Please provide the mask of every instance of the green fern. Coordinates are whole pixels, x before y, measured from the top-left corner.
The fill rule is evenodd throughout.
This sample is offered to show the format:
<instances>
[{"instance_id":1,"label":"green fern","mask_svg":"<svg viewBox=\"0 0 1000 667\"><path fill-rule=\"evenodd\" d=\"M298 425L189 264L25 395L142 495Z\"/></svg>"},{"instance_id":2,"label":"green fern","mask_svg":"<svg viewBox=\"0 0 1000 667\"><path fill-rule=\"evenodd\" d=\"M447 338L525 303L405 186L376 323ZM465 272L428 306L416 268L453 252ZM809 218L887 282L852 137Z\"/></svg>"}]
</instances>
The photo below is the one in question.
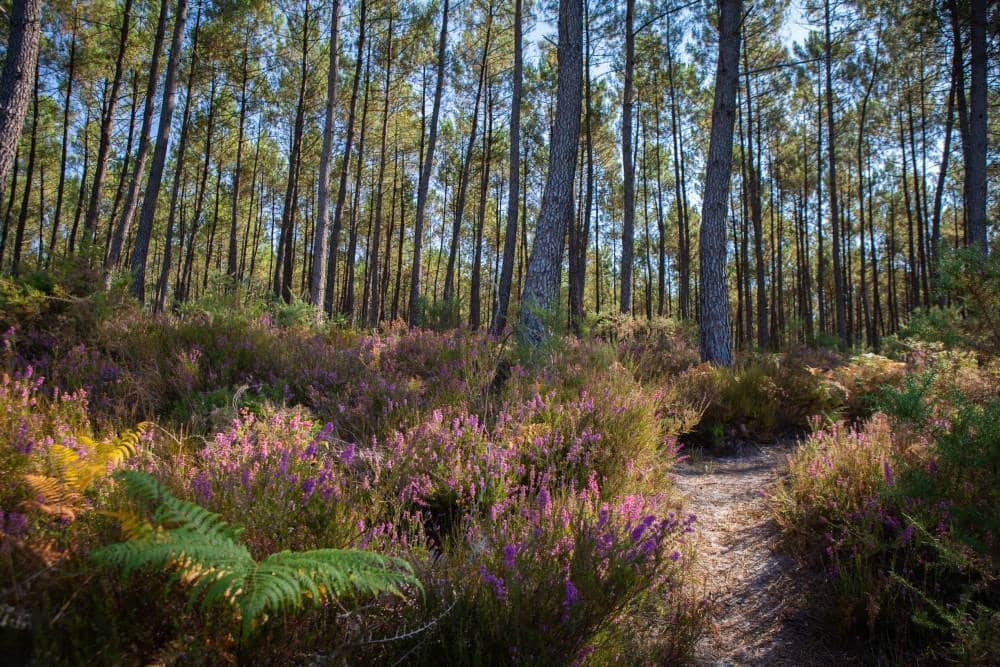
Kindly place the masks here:
<instances>
[{"instance_id":1,"label":"green fern","mask_svg":"<svg viewBox=\"0 0 1000 667\"><path fill-rule=\"evenodd\" d=\"M262 616L300 608L307 600L315 602L352 593L372 595L388 593L402 596L404 587L421 587L409 564L403 560L360 550L320 549L302 552L282 551L257 562L240 539L242 529L229 525L218 515L194 503L177 498L150 475L136 471L119 471L114 477L122 482L130 498L153 510L149 520L136 520L135 515L119 515L129 540L97 549L90 555L95 561L110 564L122 570L125 577L138 568L149 567L175 572L170 584L182 582L190 586L189 605L200 602L204 608L218 603L231 605L240 615L244 635L249 634Z\"/></svg>"}]
</instances>

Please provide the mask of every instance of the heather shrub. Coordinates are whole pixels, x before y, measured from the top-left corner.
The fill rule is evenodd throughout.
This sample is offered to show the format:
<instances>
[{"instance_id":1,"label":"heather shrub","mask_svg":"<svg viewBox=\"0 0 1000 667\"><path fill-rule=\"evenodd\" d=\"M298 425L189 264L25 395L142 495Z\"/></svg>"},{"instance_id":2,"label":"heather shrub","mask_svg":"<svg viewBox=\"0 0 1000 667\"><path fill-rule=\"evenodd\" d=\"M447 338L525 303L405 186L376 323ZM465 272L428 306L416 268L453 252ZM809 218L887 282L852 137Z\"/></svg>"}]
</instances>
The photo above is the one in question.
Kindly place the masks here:
<instances>
[{"instance_id":1,"label":"heather shrub","mask_svg":"<svg viewBox=\"0 0 1000 667\"><path fill-rule=\"evenodd\" d=\"M24 544L39 550L29 571L46 573L7 590L22 596L15 606L27 624L0 637L0 649L17 643L17 655L54 663L89 661L100 650L114 663L142 660L298 662L340 656L353 662L527 662L652 663L681 660L701 633L704 610L691 584L692 547L688 542L693 517L684 518L666 472L680 458L677 436L695 422L698 412L654 383L643 384L642 361L605 340L556 338L530 356L508 341L473 332L391 328L369 335L299 317L235 289L185 305L182 313L151 316L128 310L113 318L96 317L84 335L48 331L45 315L5 331L2 361L10 379L0 424L0 472L14 476L35 473L59 477L37 455L76 437L82 457L91 442L115 442L114 430L154 418L122 466L150 475L180 504L246 529L232 549L247 549L246 567L286 550L367 549L410 562L426 593L416 596L346 596L314 605L301 598L242 638L226 604L197 612L187 607L187 587L167 587L177 563L138 569L123 581L85 558L92 549L119 541L119 549L147 548L136 539L136 508L123 487L104 476L82 495L86 510L69 523L41 516L27 485L0 490L1 557L22 568ZM637 334L648 356L680 334L667 327L657 334ZM43 385L25 370L35 361L50 379ZM152 522L155 530L173 531L176 525Z\"/></svg>"},{"instance_id":2,"label":"heather shrub","mask_svg":"<svg viewBox=\"0 0 1000 667\"><path fill-rule=\"evenodd\" d=\"M906 378L900 387L884 387L872 401L877 411L865 424L851 428L839 423L813 433L789 459L790 473L770 498L775 516L797 553L824 564L833 600L832 613L844 631L869 633L885 649L898 654L981 662L1000 649L996 631L1000 605L995 559L997 553L1000 452L1000 400L995 397L980 403L969 402L949 381L931 372Z\"/></svg>"},{"instance_id":3,"label":"heather shrub","mask_svg":"<svg viewBox=\"0 0 1000 667\"><path fill-rule=\"evenodd\" d=\"M593 653L608 659L622 649L613 625L652 598L678 602L676 597L688 574L691 555L684 540L695 517L683 517L659 507L656 497L629 496L610 504L602 501L596 485L580 489L570 486L553 492L545 485L534 495L523 489L493 508L487 518L465 523L446 549L454 555L429 569L427 588L433 604L446 610L417 661L454 664L508 663L563 664L586 661ZM696 623L698 607L679 604L671 620L678 629ZM690 635L669 633L679 644L661 648L663 654L684 655L690 648Z\"/></svg>"},{"instance_id":4,"label":"heather shrub","mask_svg":"<svg viewBox=\"0 0 1000 667\"><path fill-rule=\"evenodd\" d=\"M593 335L613 345L619 358L633 370L638 378L648 381L659 381L674 375L700 362L700 357L696 342L696 332L689 323L660 317L649 320L628 317L617 313L602 315L589 325Z\"/></svg>"}]
</instances>

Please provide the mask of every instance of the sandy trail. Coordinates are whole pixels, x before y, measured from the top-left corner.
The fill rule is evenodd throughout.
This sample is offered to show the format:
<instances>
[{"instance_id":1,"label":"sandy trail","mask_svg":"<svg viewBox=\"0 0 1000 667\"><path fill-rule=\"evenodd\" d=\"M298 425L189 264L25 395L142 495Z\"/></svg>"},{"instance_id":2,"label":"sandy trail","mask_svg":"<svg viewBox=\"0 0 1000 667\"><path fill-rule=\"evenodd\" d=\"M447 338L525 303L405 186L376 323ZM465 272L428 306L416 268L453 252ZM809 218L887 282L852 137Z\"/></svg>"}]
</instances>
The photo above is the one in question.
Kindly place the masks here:
<instances>
[{"instance_id":1,"label":"sandy trail","mask_svg":"<svg viewBox=\"0 0 1000 667\"><path fill-rule=\"evenodd\" d=\"M791 444L762 447L742 445L735 455L723 457L696 457L675 468L676 484L689 500L689 510L698 516L699 573L713 606L709 631L696 648L695 665L841 665L860 664L856 657L835 647L819 619L811 614L805 594L817 584L816 574L802 570L778 545L778 528L768 515L762 492L780 477Z\"/></svg>"}]
</instances>

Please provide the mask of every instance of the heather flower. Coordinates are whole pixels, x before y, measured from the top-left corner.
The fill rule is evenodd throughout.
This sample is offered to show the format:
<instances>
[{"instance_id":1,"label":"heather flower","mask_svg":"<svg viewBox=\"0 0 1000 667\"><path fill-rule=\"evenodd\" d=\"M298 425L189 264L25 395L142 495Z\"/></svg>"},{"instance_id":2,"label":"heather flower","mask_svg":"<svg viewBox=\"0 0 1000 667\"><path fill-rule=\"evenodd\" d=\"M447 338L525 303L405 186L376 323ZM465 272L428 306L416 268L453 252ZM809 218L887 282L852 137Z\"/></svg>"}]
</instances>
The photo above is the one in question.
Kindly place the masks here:
<instances>
[{"instance_id":1,"label":"heather flower","mask_svg":"<svg viewBox=\"0 0 1000 667\"><path fill-rule=\"evenodd\" d=\"M11 537L16 539L22 537L27 530L28 519L25 514L17 512L11 512L7 514L3 527L3 532Z\"/></svg>"},{"instance_id":2,"label":"heather flower","mask_svg":"<svg viewBox=\"0 0 1000 667\"><path fill-rule=\"evenodd\" d=\"M200 503L207 503L211 501L213 497L212 483L208 474L204 471L200 471L193 479L191 485Z\"/></svg>"},{"instance_id":3,"label":"heather flower","mask_svg":"<svg viewBox=\"0 0 1000 667\"><path fill-rule=\"evenodd\" d=\"M492 587L495 595L498 600L505 600L507 593L507 589L504 580L491 573L485 566L480 566L480 576L483 582Z\"/></svg>"},{"instance_id":4,"label":"heather flower","mask_svg":"<svg viewBox=\"0 0 1000 667\"><path fill-rule=\"evenodd\" d=\"M578 602L579 596L577 589L571 580L567 578L565 582L564 589L565 592L564 605L567 608L574 606Z\"/></svg>"},{"instance_id":5,"label":"heather flower","mask_svg":"<svg viewBox=\"0 0 1000 667\"><path fill-rule=\"evenodd\" d=\"M893 474L890 461L887 459L883 461L883 470L885 478L887 485L891 487L894 483Z\"/></svg>"},{"instance_id":6,"label":"heather flower","mask_svg":"<svg viewBox=\"0 0 1000 667\"><path fill-rule=\"evenodd\" d=\"M507 544L503 550L503 559L505 567L510 570L514 569L516 564L517 546L514 544Z\"/></svg>"},{"instance_id":7,"label":"heather flower","mask_svg":"<svg viewBox=\"0 0 1000 667\"><path fill-rule=\"evenodd\" d=\"M538 504L543 514L547 514L551 506L551 497L547 487L542 487L538 495Z\"/></svg>"}]
</instances>

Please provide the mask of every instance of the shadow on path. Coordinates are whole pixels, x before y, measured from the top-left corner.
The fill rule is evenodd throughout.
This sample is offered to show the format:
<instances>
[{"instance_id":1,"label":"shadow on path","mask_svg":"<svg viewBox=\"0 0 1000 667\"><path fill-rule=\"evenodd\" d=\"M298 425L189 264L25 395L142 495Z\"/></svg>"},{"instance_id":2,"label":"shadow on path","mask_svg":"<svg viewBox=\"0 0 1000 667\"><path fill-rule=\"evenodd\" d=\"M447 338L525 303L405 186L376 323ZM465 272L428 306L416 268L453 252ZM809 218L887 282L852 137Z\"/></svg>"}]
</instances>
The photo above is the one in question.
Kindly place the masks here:
<instances>
[{"instance_id":1,"label":"shadow on path","mask_svg":"<svg viewBox=\"0 0 1000 667\"><path fill-rule=\"evenodd\" d=\"M700 542L698 571L712 606L710 630L696 648L695 665L854 665L863 663L856 655L837 647L826 631L820 619L813 617L806 597L819 583L816 573L805 571L778 547L779 530L767 512L764 491L780 478L791 444L762 447L750 446L729 457L690 460L674 469L677 488L689 498L688 510L696 514Z\"/></svg>"}]
</instances>

